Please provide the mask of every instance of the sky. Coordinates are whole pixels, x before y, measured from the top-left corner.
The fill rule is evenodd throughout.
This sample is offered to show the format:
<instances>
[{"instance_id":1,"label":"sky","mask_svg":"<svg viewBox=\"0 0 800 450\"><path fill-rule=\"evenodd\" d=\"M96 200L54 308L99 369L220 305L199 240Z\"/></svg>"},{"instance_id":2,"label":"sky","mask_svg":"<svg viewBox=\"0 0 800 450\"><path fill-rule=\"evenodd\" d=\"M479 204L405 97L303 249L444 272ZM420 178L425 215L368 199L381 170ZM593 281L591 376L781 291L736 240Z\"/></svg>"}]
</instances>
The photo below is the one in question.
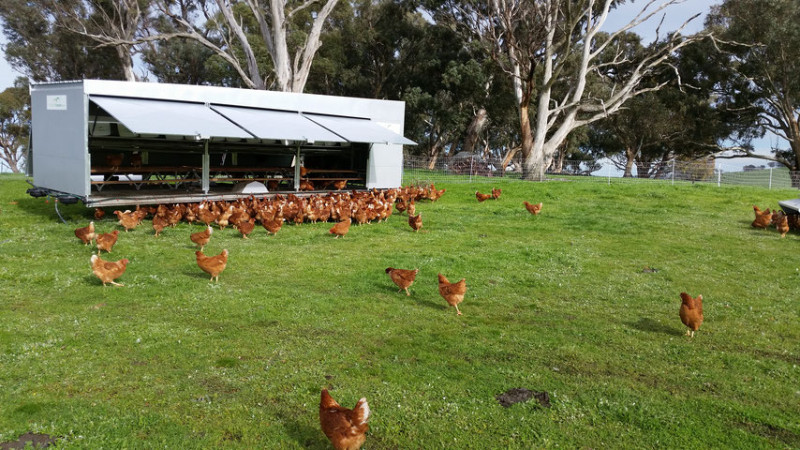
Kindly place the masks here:
<instances>
[{"instance_id":1,"label":"sky","mask_svg":"<svg viewBox=\"0 0 800 450\"><path fill-rule=\"evenodd\" d=\"M682 25L684 21L695 14L701 13L701 16L693 20L684 30L684 34L691 34L702 29L705 16L710 10L712 5L719 4L723 0L684 0L667 8L663 13L659 13L648 21L632 29L642 36L644 43L650 43L655 37L655 31L663 15L664 21L660 30L662 38L666 32L675 30ZM604 30L614 30L626 24L647 4L648 0L630 0L610 13L605 25ZM2 53L0 60L0 91L12 86L15 79L21 74L12 69L5 59L5 38L0 32L0 49ZM739 166L750 164L762 165L766 162L758 160L741 159L743 160L728 160L724 163ZM768 153L770 146L776 144L767 138L755 144L758 150ZM661 4L662 0L656 0L655 4Z\"/></svg>"},{"instance_id":2,"label":"sky","mask_svg":"<svg viewBox=\"0 0 800 450\"><path fill-rule=\"evenodd\" d=\"M655 32L663 16L664 20L659 33L662 38L669 32L676 30L687 20L696 14L701 14L684 28L683 34L692 34L702 30L706 14L710 11L712 6L722 3L722 0L680 0L655 15L648 21L636 27L632 30L642 36L644 44L648 44L654 40L656 36ZM647 4L649 0L628 0L627 2L610 12L603 29L609 31L616 30L630 22ZM649 12L654 10L657 6L662 4L665 0L657 0L646 10Z\"/></svg>"}]
</instances>

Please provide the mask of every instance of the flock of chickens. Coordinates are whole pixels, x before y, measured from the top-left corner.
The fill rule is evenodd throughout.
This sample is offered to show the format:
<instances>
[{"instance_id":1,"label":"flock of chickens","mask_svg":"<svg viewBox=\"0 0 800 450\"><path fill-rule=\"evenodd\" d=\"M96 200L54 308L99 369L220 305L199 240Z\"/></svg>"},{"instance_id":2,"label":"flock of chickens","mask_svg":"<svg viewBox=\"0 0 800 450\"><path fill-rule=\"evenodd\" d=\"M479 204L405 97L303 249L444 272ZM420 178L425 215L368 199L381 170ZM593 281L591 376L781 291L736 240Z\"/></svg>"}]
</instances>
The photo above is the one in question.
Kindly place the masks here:
<instances>
[{"instance_id":1,"label":"flock of chickens","mask_svg":"<svg viewBox=\"0 0 800 450\"><path fill-rule=\"evenodd\" d=\"M223 250L219 255L207 256L202 251L213 235L212 223L222 230L229 226L238 230L245 239L254 231L257 221L263 226L269 235L276 235L286 220L295 223L326 221L336 221L329 231L335 238L344 237L348 232L352 223L363 224L368 222L386 220L395 210L407 213L409 226L417 232L423 225L421 213L416 213L416 201L424 199L435 201L447 190L437 190L432 183L429 187L409 187L398 189L330 193L326 195L317 194L302 198L292 194L285 196L279 194L270 199L251 197L230 202L223 201L168 205L163 204L153 207L138 207L133 211L114 211L120 226L127 232L139 226L150 215L155 237L184 220L191 224L197 222L207 225L205 230L190 234L190 239L199 248L195 253L198 267L210 276L212 281L218 281L227 264L228 250ZM96 233L94 221L87 226L76 229L75 234L86 246L95 241L98 253L91 258L92 271L104 285L123 286L115 281L124 274L129 260L107 261L100 256L103 251L110 253L120 234L119 229L108 233ZM105 211L98 208L95 212L95 219L100 220L105 216Z\"/></svg>"},{"instance_id":2,"label":"flock of chickens","mask_svg":"<svg viewBox=\"0 0 800 450\"><path fill-rule=\"evenodd\" d=\"M758 206L753 205L753 209L755 214L755 219L750 225L755 228L767 229L773 225L780 234L781 238L785 237L788 232L792 230L800 230L800 215L796 214L786 214L783 210L777 209L772 211L768 208L762 211Z\"/></svg>"},{"instance_id":3,"label":"flock of chickens","mask_svg":"<svg viewBox=\"0 0 800 450\"><path fill-rule=\"evenodd\" d=\"M395 211L407 213L409 226L416 232L422 228L422 214L416 212L416 201L424 199L435 201L445 193L445 189L437 190L432 183L429 187L407 187L396 189L320 194L302 198L289 193L286 197L279 194L270 199L252 197L231 202L220 201L195 204L159 205L155 207L138 207L133 211L114 211L120 225L126 232L139 226L147 216L151 216L155 236L183 221L204 223L206 228L190 235L190 240L199 248L195 253L198 267L216 281L225 269L228 258L228 249L213 257L202 253L213 234L213 224L223 231L228 225L236 228L245 239L254 231L256 220L264 227L269 235L276 235L286 221L297 223L332 220L336 222L328 232L336 237L345 237L353 221L359 224L387 219ZM365 441L370 411L366 398L361 398L353 409L341 407L324 388L320 397L319 417L322 430L336 449L359 449ZM128 258L110 262L99 257L102 251L110 253L120 234L119 230L98 234L93 221L87 226L76 229L75 234L86 246L95 241L98 253L91 256L92 271L104 285L122 286L117 280L126 270ZM695 298L682 291L679 313L681 321L687 328L687 335L693 337L703 321L702 294ZM440 296L462 316L459 305L464 299L467 289L465 278L452 284L441 272L438 276L438 288ZM781 212L762 211L755 206L756 218L753 227L765 228L774 224L783 237L790 227L798 228L797 216L791 219ZM419 269L401 269L390 267L384 270L396 286L407 295L418 274ZM493 189L490 194L475 193L478 202L500 199L501 189ZM523 206L533 215L541 214L543 203L533 204L525 201ZM102 209L96 209L95 218L100 221L105 214Z\"/></svg>"}]
</instances>

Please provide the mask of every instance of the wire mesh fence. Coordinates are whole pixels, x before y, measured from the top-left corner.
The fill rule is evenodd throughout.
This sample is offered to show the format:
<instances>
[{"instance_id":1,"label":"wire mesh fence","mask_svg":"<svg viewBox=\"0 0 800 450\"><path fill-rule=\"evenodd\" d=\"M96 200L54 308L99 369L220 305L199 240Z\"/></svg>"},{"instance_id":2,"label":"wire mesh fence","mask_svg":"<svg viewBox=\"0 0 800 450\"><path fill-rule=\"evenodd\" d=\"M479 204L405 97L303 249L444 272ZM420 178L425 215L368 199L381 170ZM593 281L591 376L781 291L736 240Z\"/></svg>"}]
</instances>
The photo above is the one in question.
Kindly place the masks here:
<instances>
[{"instance_id":1,"label":"wire mesh fence","mask_svg":"<svg viewBox=\"0 0 800 450\"><path fill-rule=\"evenodd\" d=\"M624 172L611 164L588 163L584 161L563 161L557 166L551 163L544 172L544 180L576 180L611 184L618 183L665 182L670 183L685 182L714 184L718 186L729 185L755 186L770 189L786 189L800 186L800 171L790 171L784 167L766 167L751 169L743 169L732 164L708 162L691 162L672 160L648 165L646 176L639 177L635 168L632 177L623 177ZM426 157L404 157L403 184L427 184L439 182L471 183L492 182L500 178L522 180L522 168L512 163L504 171L498 161L482 160L476 157L468 157L440 159L432 164Z\"/></svg>"}]
</instances>

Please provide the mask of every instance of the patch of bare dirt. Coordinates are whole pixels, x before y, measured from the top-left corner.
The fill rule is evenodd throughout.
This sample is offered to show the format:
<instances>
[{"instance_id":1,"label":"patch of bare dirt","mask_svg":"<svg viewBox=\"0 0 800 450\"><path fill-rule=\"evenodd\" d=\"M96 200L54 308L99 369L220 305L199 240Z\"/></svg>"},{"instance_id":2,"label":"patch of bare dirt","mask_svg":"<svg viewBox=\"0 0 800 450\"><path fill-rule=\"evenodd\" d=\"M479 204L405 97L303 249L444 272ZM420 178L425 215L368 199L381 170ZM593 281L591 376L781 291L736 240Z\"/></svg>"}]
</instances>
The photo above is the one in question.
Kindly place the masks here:
<instances>
[{"instance_id":1,"label":"patch of bare dirt","mask_svg":"<svg viewBox=\"0 0 800 450\"><path fill-rule=\"evenodd\" d=\"M541 406L549 408L551 406L549 394L545 391L533 391L523 388L512 388L505 392L506 393L496 395L496 398L501 405L506 408L516 403L526 402L534 398L536 399Z\"/></svg>"},{"instance_id":2,"label":"patch of bare dirt","mask_svg":"<svg viewBox=\"0 0 800 450\"><path fill-rule=\"evenodd\" d=\"M0 449L4 450L19 449L23 449L29 446L36 449L49 447L51 445L55 444L56 440L47 434L31 433L30 432L22 435L17 440L0 443Z\"/></svg>"}]
</instances>

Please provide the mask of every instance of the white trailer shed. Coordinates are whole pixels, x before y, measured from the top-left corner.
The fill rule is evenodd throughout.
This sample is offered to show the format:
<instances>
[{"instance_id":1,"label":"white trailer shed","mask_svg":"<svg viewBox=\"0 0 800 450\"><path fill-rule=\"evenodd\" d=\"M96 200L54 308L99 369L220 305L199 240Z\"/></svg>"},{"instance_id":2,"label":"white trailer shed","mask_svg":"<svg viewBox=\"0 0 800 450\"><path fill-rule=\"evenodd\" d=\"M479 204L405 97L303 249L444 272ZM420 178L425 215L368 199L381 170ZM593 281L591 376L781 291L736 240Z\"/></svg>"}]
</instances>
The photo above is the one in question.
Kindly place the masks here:
<instances>
[{"instance_id":1,"label":"white trailer shed","mask_svg":"<svg viewBox=\"0 0 800 450\"><path fill-rule=\"evenodd\" d=\"M29 175L33 175L32 195L49 195L80 200L90 207L217 200L279 192L320 191L400 187L402 176L402 146L415 144L404 137L404 102L203 86L96 80L35 84L31 86L32 134L29 158Z\"/></svg>"}]
</instances>

